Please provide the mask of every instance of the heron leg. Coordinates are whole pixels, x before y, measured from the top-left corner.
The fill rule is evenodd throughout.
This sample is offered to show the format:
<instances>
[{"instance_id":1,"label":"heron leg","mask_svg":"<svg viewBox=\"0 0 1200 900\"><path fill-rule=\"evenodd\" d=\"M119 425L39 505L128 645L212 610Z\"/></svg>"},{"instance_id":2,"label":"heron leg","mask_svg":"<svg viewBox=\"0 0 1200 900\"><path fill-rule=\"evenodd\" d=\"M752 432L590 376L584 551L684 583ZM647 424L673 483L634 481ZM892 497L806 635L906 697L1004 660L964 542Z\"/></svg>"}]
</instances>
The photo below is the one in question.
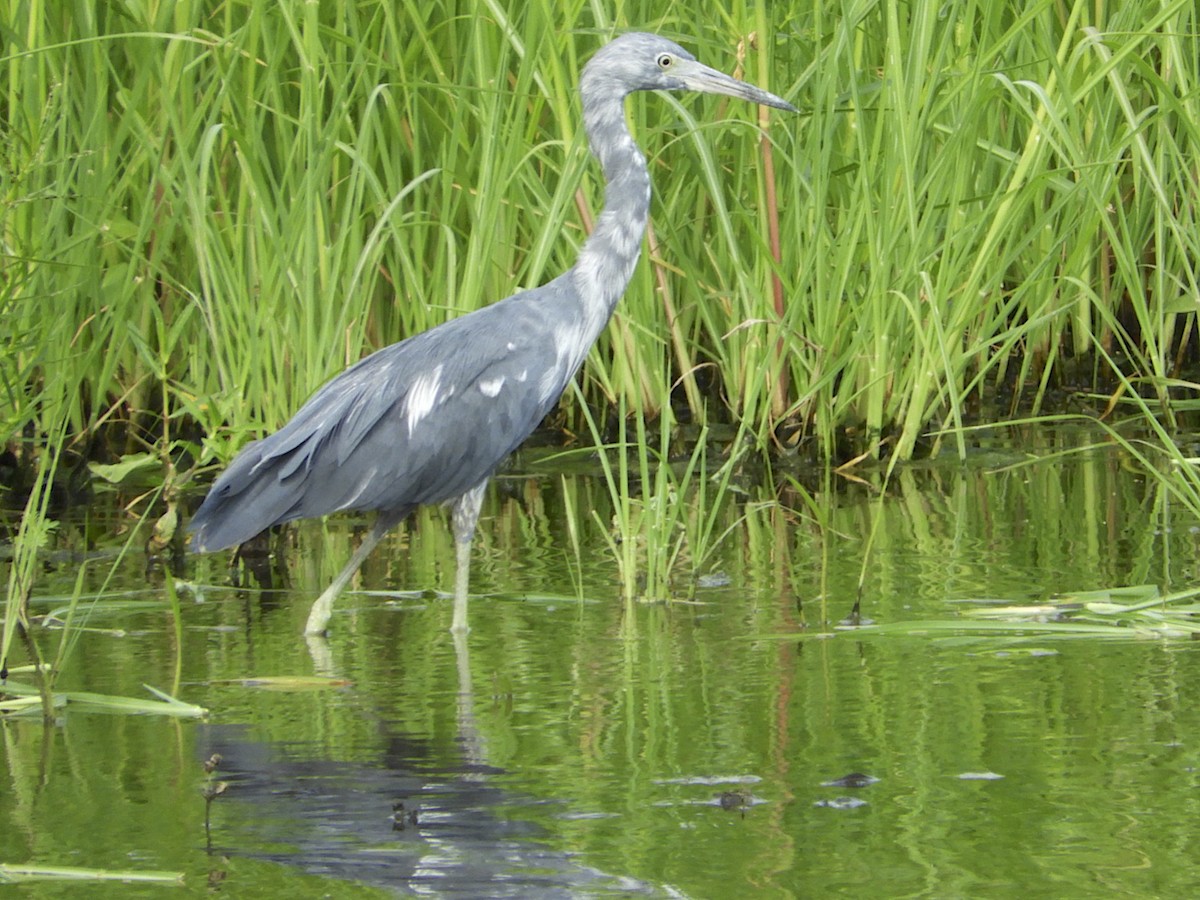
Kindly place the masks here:
<instances>
[{"instance_id":1,"label":"heron leg","mask_svg":"<svg viewBox=\"0 0 1200 900\"><path fill-rule=\"evenodd\" d=\"M346 565L313 604L304 632L309 635L321 635L326 633L328 623L331 616L333 603L368 556L384 536L403 516L385 512L381 512L370 531L355 551Z\"/></svg>"},{"instance_id":2,"label":"heron leg","mask_svg":"<svg viewBox=\"0 0 1200 900\"><path fill-rule=\"evenodd\" d=\"M454 609L451 630L455 634L465 634L469 631L468 618L468 598L471 545L480 513L484 491L487 484L485 480L459 497L454 504L452 514L452 523L456 546L456 568Z\"/></svg>"}]
</instances>

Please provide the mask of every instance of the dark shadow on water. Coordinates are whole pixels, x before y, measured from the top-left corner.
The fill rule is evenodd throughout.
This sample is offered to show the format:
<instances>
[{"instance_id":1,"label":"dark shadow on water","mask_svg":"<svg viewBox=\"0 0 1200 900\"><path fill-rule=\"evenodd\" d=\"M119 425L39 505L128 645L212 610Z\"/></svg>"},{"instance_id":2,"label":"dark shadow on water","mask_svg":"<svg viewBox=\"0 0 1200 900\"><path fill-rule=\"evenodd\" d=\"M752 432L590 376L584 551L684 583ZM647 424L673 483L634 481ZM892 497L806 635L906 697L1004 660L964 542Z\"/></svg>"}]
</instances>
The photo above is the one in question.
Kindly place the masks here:
<instances>
[{"instance_id":1,"label":"dark shadow on water","mask_svg":"<svg viewBox=\"0 0 1200 900\"><path fill-rule=\"evenodd\" d=\"M633 879L610 876L580 864L571 855L548 846L540 827L506 815L505 811L544 801L510 794L489 782L500 771L480 764L450 764L428 743L384 728L383 745L375 760L349 762L318 758L310 745L256 741L245 726L209 725L198 735L202 759L221 754L220 778L230 786L212 806L212 856L242 857L296 867L310 874L353 881L406 894L458 897L658 896L663 892Z\"/></svg>"}]
</instances>

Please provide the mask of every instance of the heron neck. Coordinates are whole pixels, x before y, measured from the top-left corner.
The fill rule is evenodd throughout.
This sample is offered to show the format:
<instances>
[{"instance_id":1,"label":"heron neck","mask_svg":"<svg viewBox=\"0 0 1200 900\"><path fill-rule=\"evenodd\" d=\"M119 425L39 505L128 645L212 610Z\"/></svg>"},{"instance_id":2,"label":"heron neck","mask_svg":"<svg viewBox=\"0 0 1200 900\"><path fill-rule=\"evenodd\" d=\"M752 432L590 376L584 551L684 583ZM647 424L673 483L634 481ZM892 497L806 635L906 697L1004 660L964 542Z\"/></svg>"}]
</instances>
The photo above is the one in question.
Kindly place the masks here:
<instances>
[{"instance_id":1,"label":"heron neck","mask_svg":"<svg viewBox=\"0 0 1200 900\"><path fill-rule=\"evenodd\" d=\"M575 284L585 303L587 318L598 320L597 334L604 326L628 284L639 256L648 216L651 187L645 159L635 143L626 123L623 98L613 97L599 101L585 93L583 98L585 125L592 151L601 164L606 184L604 206L590 235L582 247L575 266Z\"/></svg>"}]
</instances>

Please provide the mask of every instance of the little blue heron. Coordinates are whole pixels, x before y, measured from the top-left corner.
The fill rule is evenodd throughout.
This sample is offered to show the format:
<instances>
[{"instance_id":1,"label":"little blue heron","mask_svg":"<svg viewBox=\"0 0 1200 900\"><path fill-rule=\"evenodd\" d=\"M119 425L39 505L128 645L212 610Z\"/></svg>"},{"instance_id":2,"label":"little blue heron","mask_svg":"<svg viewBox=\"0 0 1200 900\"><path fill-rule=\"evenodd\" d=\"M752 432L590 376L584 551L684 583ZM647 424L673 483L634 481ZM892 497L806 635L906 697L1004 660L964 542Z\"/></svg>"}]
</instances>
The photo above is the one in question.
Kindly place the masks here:
<instances>
[{"instance_id":1,"label":"little blue heron","mask_svg":"<svg viewBox=\"0 0 1200 900\"><path fill-rule=\"evenodd\" d=\"M335 599L382 537L419 505L450 503L457 551L453 632L466 633L470 549L486 484L499 464L524 441L555 405L606 324L632 276L647 222L651 189L646 163L626 125L623 99L633 91L688 90L726 95L795 112L785 100L702 65L678 45L655 35L631 33L616 38L598 51L583 69L580 88L586 133L606 179L605 204L573 267L550 282L462 316L375 352L323 385L280 431L246 446L214 484L191 523L193 549L205 553L241 544L275 524L347 510L377 510L373 528L311 610L305 632L324 634Z\"/></svg>"}]
</instances>

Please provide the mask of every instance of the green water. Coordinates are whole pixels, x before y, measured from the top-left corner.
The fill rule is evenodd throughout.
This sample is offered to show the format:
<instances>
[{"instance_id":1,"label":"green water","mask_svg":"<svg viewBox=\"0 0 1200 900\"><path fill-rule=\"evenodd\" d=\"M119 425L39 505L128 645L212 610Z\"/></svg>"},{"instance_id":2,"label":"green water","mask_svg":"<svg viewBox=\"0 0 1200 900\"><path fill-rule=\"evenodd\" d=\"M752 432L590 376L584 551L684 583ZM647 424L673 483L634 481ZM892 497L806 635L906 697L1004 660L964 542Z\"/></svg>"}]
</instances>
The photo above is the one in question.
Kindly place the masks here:
<instances>
[{"instance_id":1,"label":"green water","mask_svg":"<svg viewBox=\"0 0 1200 900\"><path fill-rule=\"evenodd\" d=\"M988 601L1026 603L1052 594L1140 583L1175 589L1197 583L1197 527L1113 449L1001 471L1000 467L1079 439L1031 435L965 465L909 467L880 496L878 472L813 491L819 521L797 489L752 490L720 512L731 531L702 569L720 586L678 590L692 600L671 605L623 604L600 528L612 519L605 489L594 478L553 474L506 480L490 495L475 554L471 633L464 647L449 637L450 604L431 592L451 587L453 553L441 512L424 512L368 560L360 592L341 599L328 643L307 645L300 635L309 603L346 556L357 521L309 522L293 532L282 564L290 584L269 592L229 587L224 555L189 560L180 647L161 586L136 557L121 563L107 596L150 601L140 610L103 599L68 659L62 687L141 696L143 683L170 688L177 651L183 659L181 698L211 710L206 722L66 712L52 729L33 719L3 721L0 862L173 871L186 876L176 895L208 895L210 878L228 897L565 896L814 897L1196 896L1200 887L1195 841L1200 757L1200 646L1190 641L869 636L833 627L852 611L865 561L862 615L880 623L950 617ZM90 514L62 521L58 548L78 550L122 526L115 499L100 495ZM165 887L24 885L17 896L164 895ZM337 688L273 690L246 678L319 674L344 679ZM69 591L79 563L56 555L40 577L42 598ZM217 751L228 790L214 801L206 838L203 760ZM418 811L418 821L396 831L391 820L396 800ZM851 772L880 779L863 788L822 785ZM580 523L578 555L566 533L567 495ZM96 590L110 564L89 562L87 580ZM721 808L724 792L745 798Z\"/></svg>"}]
</instances>

